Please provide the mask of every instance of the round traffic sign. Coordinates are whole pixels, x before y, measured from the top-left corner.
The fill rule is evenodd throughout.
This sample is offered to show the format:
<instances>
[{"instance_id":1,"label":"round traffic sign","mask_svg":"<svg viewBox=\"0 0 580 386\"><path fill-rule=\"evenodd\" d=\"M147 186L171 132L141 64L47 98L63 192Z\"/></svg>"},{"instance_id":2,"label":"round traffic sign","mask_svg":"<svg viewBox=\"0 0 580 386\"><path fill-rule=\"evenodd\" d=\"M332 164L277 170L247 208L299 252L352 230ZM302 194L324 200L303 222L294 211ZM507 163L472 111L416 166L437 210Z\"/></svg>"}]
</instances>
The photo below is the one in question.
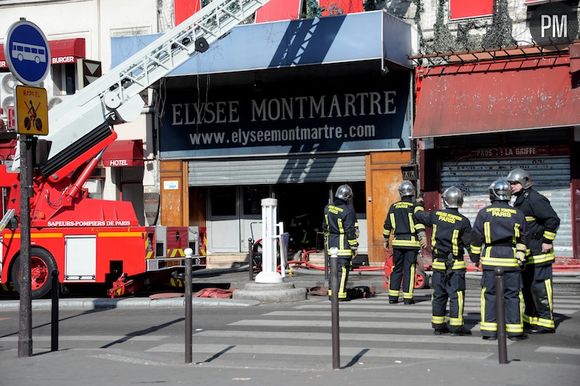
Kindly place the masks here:
<instances>
[{"instance_id":1,"label":"round traffic sign","mask_svg":"<svg viewBox=\"0 0 580 386\"><path fill-rule=\"evenodd\" d=\"M50 69L50 65L51 59L49 46L46 37L40 28L33 23L25 20L21 20L13 24L9 29L5 42L5 57L9 68L17 79L23 83L32 86L37 85L44 80Z\"/></svg>"}]
</instances>

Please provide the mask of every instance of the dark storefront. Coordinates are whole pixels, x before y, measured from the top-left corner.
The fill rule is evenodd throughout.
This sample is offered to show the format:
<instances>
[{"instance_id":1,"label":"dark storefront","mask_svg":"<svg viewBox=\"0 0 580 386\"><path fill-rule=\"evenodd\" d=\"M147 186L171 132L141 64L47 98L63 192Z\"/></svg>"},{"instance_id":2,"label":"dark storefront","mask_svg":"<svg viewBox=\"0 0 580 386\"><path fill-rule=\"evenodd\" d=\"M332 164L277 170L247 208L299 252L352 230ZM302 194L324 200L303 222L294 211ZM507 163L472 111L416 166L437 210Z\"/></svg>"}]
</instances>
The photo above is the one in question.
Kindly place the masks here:
<instances>
[{"instance_id":1,"label":"dark storefront","mask_svg":"<svg viewBox=\"0 0 580 386\"><path fill-rule=\"evenodd\" d=\"M555 244L556 254L561 262L568 262L580 252L580 221L576 207L580 201L580 163L577 157L580 152L580 94L578 64L578 44L549 50L533 47L474 54L451 55L445 58L448 64L429 68L417 67L417 114L414 129L414 137L418 138L421 150L423 187L430 207L438 207L441 191L452 185L460 187L466 195L464 211L473 222L478 210L488 204L487 188L494 179L506 176L511 169L519 167L529 170L535 182L535 188L549 198L562 220Z\"/></svg>"}]
</instances>

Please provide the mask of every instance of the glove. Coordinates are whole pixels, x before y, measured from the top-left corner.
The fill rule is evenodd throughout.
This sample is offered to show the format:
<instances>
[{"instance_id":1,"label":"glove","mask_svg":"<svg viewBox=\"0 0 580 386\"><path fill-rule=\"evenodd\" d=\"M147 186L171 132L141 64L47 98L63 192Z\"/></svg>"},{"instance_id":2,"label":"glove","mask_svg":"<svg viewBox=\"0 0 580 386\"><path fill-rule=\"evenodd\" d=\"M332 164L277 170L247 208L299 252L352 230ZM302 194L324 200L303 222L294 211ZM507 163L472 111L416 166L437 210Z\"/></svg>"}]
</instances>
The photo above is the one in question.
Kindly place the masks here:
<instances>
[{"instance_id":1,"label":"glove","mask_svg":"<svg viewBox=\"0 0 580 386\"><path fill-rule=\"evenodd\" d=\"M358 248L354 247L351 247L352 258L356 257L358 252Z\"/></svg>"},{"instance_id":2,"label":"glove","mask_svg":"<svg viewBox=\"0 0 580 386\"><path fill-rule=\"evenodd\" d=\"M469 256L472 263L474 263L476 267L479 267L480 260L480 256L479 255L471 254Z\"/></svg>"},{"instance_id":3,"label":"glove","mask_svg":"<svg viewBox=\"0 0 580 386\"><path fill-rule=\"evenodd\" d=\"M384 248L387 249L389 248L389 239L384 239Z\"/></svg>"},{"instance_id":4,"label":"glove","mask_svg":"<svg viewBox=\"0 0 580 386\"><path fill-rule=\"evenodd\" d=\"M417 196L416 200L415 200L417 205L424 206L424 198L422 194L421 194Z\"/></svg>"},{"instance_id":5,"label":"glove","mask_svg":"<svg viewBox=\"0 0 580 386\"><path fill-rule=\"evenodd\" d=\"M420 231L422 232L418 232L417 236L418 236L421 248L424 249L426 248L428 244L426 235L424 231Z\"/></svg>"},{"instance_id":6,"label":"glove","mask_svg":"<svg viewBox=\"0 0 580 386\"><path fill-rule=\"evenodd\" d=\"M516 258L520 267L523 266L526 262L526 245L524 244L520 243L516 244Z\"/></svg>"},{"instance_id":7,"label":"glove","mask_svg":"<svg viewBox=\"0 0 580 386\"><path fill-rule=\"evenodd\" d=\"M553 247L553 245L548 243L542 243L542 253L547 253L551 251Z\"/></svg>"}]
</instances>

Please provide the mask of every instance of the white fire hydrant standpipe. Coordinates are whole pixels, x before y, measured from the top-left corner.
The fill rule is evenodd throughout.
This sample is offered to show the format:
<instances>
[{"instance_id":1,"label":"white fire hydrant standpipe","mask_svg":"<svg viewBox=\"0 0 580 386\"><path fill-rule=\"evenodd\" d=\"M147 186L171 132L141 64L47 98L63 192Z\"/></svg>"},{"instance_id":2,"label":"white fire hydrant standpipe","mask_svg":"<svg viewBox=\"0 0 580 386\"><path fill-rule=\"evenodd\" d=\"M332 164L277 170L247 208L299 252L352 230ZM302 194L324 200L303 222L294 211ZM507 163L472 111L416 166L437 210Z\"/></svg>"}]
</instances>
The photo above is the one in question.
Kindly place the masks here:
<instances>
[{"instance_id":1,"label":"white fire hydrant standpipe","mask_svg":"<svg viewBox=\"0 0 580 386\"><path fill-rule=\"evenodd\" d=\"M276 262L277 256L276 252L277 248L277 241L278 237L276 232L277 226L277 199L269 198L261 199L262 213L262 272L258 273L255 279L255 283L281 283L283 280L282 276L277 272L277 266Z\"/></svg>"}]
</instances>

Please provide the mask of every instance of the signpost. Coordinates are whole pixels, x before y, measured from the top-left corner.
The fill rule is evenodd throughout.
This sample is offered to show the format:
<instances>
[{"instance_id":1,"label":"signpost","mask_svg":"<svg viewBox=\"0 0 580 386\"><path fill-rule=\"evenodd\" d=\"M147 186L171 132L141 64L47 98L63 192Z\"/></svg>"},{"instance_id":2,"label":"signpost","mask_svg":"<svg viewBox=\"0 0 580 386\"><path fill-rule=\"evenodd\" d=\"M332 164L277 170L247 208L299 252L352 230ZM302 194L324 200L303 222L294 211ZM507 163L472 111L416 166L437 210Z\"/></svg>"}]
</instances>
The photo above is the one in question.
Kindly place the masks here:
<instances>
[{"instance_id":1,"label":"signpost","mask_svg":"<svg viewBox=\"0 0 580 386\"><path fill-rule=\"evenodd\" d=\"M16 96L16 111L17 131L20 135L20 163L21 197L20 218L21 250L19 259L20 297L18 357L32 357L31 277L30 262L30 210L29 201L32 189L32 146L34 139L33 135L48 135L48 113L46 89L36 87L44 80L50 69L50 49L45 35L34 23L21 19L10 27L6 36L5 51L5 57L9 68L15 77L21 82L30 87L17 86Z\"/></svg>"}]
</instances>

